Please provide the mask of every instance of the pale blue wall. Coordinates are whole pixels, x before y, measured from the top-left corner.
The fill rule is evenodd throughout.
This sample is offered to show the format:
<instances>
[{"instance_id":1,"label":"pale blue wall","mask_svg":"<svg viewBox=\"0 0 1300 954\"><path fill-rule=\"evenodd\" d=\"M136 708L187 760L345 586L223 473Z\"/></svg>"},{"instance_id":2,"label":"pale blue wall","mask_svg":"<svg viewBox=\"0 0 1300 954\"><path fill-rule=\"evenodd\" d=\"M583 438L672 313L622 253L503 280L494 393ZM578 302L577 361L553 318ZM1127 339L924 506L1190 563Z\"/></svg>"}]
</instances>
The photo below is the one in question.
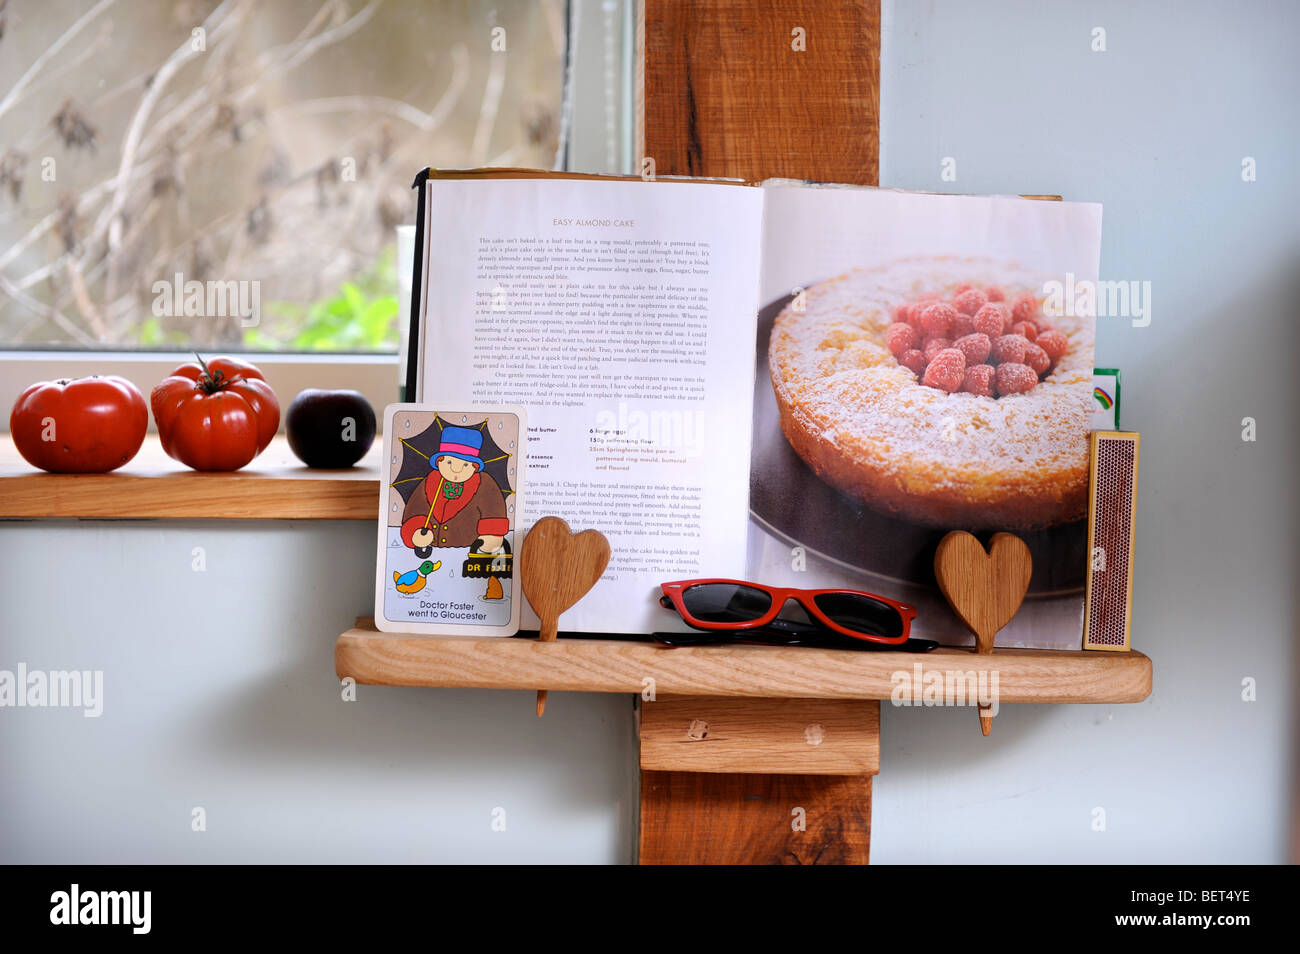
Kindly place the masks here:
<instances>
[{"instance_id":1,"label":"pale blue wall","mask_svg":"<svg viewBox=\"0 0 1300 954\"><path fill-rule=\"evenodd\" d=\"M357 702L343 702L332 662L335 637L373 607L375 536L370 522L41 522L0 522L0 668L104 670L104 711L98 719L67 709L0 709L0 862L614 862L628 860L635 822L636 760L631 697L553 693L544 720L536 717L533 693L357 687ZM193 807L206 809L207 832L191 831ZM493 809L504 808L505 831L493 831ZM193 571L195 547L203 548L206 571Z\"/></svg>"},{"instance_id":2,"label":"pale blue wall","mask_svg":"<svg viewBox=\"0 0 1300 954\"><path fill-rule=\"evenodd\" d=\"M882 185L937 191L1045 193L1104 203L1102 278L1152 281L1154 312L1146 329L1115 319L1100 320L1096 363L1123 371L1123 425L1143 433L1134 606L1134 645L1155 659L1155 695L1142 705L1109 707L1005 707L989 740L980 739L969 712L885 711L872 847L875 861L1259 862L1284 860L1288 811L1288 729L1295 711L1297 392L1300 180L1295 171L1300 145L1300 6L1287 2L1187 3L898 2L886 3L882 95ZM942 157L957 159L957 182L940 182ZM1258 442L1243 444L1241 419L1257 418ZM1258 679L1258 702L1241 701L1242 678ZM1258 181L1241 181L1244 156L1257 159ZM1106 29L1106 53L1090 51L1093 27ZM1107 832L1090 829L1095 807L1106 810Z\"/></svg>"}]
</instances>

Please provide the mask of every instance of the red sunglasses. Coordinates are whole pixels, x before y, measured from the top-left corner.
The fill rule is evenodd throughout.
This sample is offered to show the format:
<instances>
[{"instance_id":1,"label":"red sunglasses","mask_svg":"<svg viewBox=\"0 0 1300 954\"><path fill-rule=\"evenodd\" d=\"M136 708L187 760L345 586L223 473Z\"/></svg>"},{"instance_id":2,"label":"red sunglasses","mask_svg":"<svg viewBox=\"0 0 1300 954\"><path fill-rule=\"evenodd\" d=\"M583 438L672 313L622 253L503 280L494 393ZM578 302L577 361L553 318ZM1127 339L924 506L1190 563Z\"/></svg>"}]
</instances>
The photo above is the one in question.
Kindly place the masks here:
<instances>
[{"instance_id":1,"label":"red sunglasses","mask_svg":"<svg viewBox=\"0 0 1300 954\"><path fill-rule=\"evenodd\" d=\"M697 579L662 583L661 605L676 610L685 622L697 629L723 631L753 630L772 625L788 600L796 600L817 624L837 633L861 640L888 645L902 645L908 641L911 622L917 614L913 606L871 593L846 589L804 589L773 587L750 582L724 579Z\"/></svg>"}]
</instances>

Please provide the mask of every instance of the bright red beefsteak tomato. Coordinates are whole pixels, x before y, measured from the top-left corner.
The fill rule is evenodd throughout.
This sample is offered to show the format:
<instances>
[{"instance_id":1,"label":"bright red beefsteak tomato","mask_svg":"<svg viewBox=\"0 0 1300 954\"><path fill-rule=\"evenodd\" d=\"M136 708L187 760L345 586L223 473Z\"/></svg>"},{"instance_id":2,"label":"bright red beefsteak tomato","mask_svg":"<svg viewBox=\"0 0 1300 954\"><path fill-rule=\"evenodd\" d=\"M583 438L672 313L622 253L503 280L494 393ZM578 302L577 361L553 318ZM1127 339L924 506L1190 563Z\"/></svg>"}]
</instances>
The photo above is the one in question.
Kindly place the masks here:
<instances>
[{"instance_id":1,"label":"bright red beefsteak tomato","mask_svg":"<svg viewBox=\"0 0 1300 954\"><path fill-rule=\"evenodd\" d=\"M142 445L148 427L148 411L142 393L127 379L117 376L93 376L78 379L36 383L24 390L13 406L9 427L15 446L29 463L44 470L59 473L104 473L122 466L133 458Z\"/></svg>"},{"instance_id":2,"label":"bright red beefsteak tomato","mask_svg":"<svg viewBox=\"0 0 1300 954\"><path fill-rule=\"evenodd\" d=\"M250 363L223 356L182 365L152 390L151 404L162 447L168 455L199 471L232 471L244 467L269 445L279 426L280 409L277 397L258 369Z\"/></svg>"}]
</instances>

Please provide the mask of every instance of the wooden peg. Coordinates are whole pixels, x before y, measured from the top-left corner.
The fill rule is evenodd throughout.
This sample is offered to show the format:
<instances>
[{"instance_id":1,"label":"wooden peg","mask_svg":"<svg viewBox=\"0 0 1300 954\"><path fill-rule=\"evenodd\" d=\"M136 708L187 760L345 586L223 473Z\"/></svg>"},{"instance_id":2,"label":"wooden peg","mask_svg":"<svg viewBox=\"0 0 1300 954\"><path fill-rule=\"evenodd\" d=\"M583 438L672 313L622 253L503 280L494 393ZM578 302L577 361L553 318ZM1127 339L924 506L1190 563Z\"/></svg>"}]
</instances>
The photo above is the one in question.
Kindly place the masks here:
<instances>
[{"instance_id":1,"label":"wooden peg","mask_svg":"<svg viewBox=\"0 0 1300 954\"><path fill-rule=\"evenodd\" d=\"M560 615L579 601L596 583L607 567L612 552L605 535L590 528L574 535L566 521L552 515L538 520L525 536L520 549L520 576L523 593L540 620L540 641L556 640ZM537 714L540 718L545 712L547 692L544 688L537 693Z\"/></svg>"},{"instance_id":2,"label":"wooden peg","mask_svg":"<svg viewBox=\"0 0 1300 954\"><path fill-rule=\"evenodd\" d=\"M995 634L1012 619L1023 602L1032 572L1032 557L1025 542L1011 533L998 533L993 536L987 551L975 536L962 531L952 531L944 537L937 548L934 567L940 590L957 615L976 638L976 654L992 654ZM983 735L989 736L992 724L991 709L981 706L979 716Z\"/></svg>"}]
</instances>

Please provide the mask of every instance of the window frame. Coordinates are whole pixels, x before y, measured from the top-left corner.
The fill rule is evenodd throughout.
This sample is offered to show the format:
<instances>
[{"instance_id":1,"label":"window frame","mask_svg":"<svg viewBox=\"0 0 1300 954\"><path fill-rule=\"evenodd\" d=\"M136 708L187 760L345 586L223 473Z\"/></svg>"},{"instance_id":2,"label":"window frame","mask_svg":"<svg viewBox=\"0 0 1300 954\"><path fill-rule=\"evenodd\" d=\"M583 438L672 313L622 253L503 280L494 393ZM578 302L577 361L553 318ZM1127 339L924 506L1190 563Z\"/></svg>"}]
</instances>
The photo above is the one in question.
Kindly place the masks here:
<instances>
[{"instance_id":1,"label":"window frame","mask_svg":"<svg viewBox=\"0 0 1300 954\"><path fill-rule=\"evenodd\" d=\"M610 115L608 97L592 95L592 89L603 90L611 46L605 32L612 19L602 0L570 0L569 38L575 45L568 54L569 74L562 108L571 110L567 141L562 150L566 167L586 171L628 174L633 168L633 80L635 73L634 29L637 13L637 0L617 0L616 27L619 32L619 61L616 67L622 86L614 120L619 141L616 168L608 168ZM72 349L6 349L0 344L0 407L11 408L19 393L35 382L97 375L119 375L133 382L145 395L178 365L195 359L191 351L76 350ZM381 416L383 407L400 399L400 355L395 353L279 352L230 352L258 365L285 407L299 391L308 388L349 388L362 393ZM0 421L0 430L8 432L8 415Z\"/></svg>"}]
</instances>

